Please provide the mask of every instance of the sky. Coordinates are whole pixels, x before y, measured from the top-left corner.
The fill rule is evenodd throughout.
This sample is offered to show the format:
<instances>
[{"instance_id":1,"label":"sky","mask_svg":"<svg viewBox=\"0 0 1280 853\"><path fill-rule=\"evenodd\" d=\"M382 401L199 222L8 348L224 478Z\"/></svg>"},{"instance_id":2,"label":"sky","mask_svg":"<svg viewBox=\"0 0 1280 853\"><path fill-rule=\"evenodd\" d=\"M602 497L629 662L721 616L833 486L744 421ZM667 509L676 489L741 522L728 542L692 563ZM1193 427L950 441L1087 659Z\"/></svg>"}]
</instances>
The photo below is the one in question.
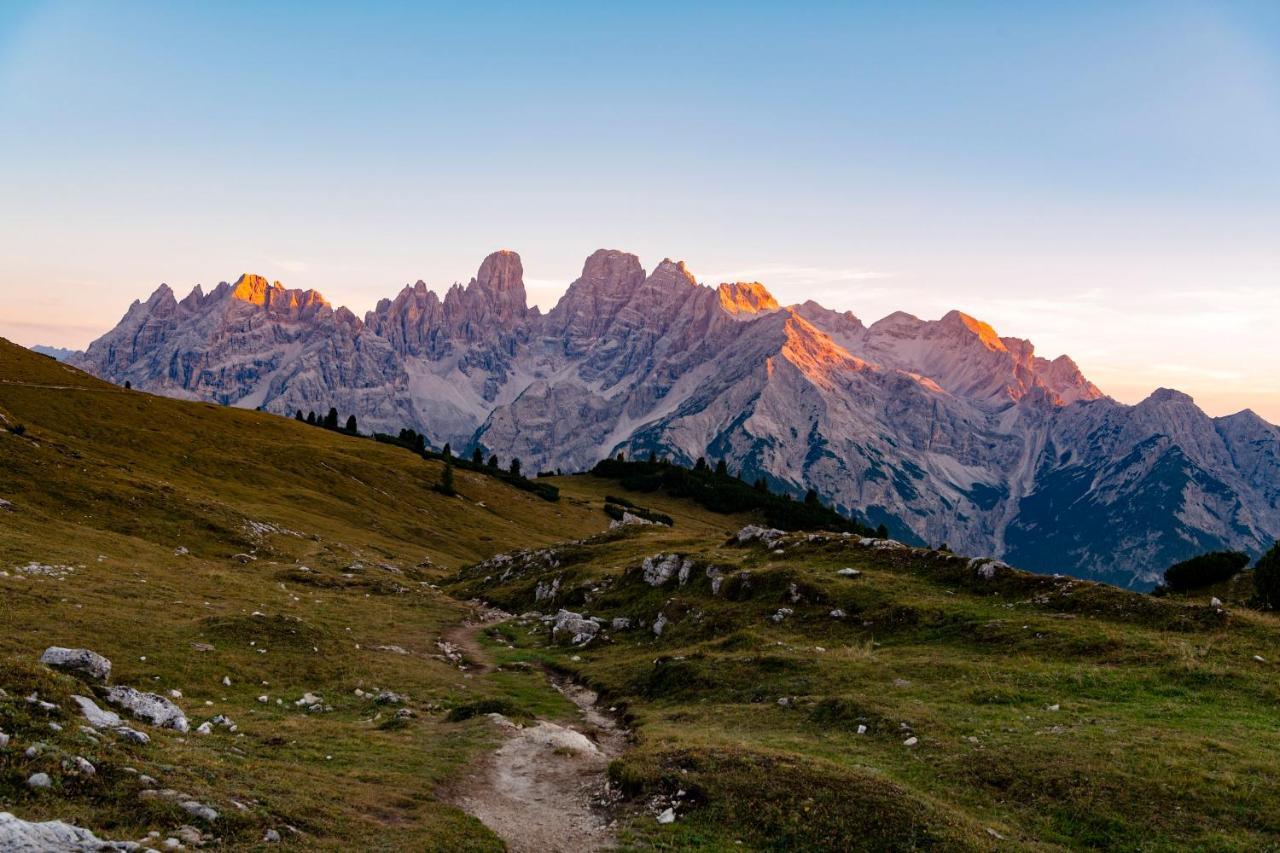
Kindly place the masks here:
<instances>
[{"instance_id":1,"label":"sky","mask_svg":"<svg viewBox=\"0 0 1280 853\"><path fill-rule=\"evenodd\" d=\"M651 269L665 257L685 260L700 281L762 280L784 304L811 298L871 321L899 309L930 319L958 307L1051 357L1067 352L1107 394L1135 403L1160 386L1183 389L1215 416L1249 408L1276 424L1280 413L1280 2L1218 2L584 3L42 3L0 2L0 335L27 345L84 346L164 281L181 294L251 271L321 293L360 314L419 278L439 290L470 278L487 253L505 247L522 253L531 300L548 309L597 247L631 250Z\"/></svg>"}]
</instances>

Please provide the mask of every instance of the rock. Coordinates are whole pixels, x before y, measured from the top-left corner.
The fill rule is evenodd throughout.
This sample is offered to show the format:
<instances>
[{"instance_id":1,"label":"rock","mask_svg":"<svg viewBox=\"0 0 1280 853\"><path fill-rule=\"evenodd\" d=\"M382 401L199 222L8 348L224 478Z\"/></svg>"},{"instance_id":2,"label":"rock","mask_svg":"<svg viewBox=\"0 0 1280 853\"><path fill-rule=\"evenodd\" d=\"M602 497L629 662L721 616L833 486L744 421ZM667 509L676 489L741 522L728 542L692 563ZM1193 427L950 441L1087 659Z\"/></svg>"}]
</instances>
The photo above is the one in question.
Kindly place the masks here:
<instances>
[{"instance_id":1,"label":"rock","mask_svg":"<svg viewBox=\"0 0 1280 853\"><path fill-rule=\"evenodd\" d=\"M830 617L836 619L841 619L845 618L847 614L841 609L837 608L830 611Z\"/></svg>"},{"instance_id":2,"label":"rock","mask_svg":"<svg viewBox=\"0 0 1280 853\"><path fill-rule=\"evenodd\" d=\"M1 731L0 732L0 749L7 749L11 739L11 736Z\"/></svg>"},{"instance_id":3,"label":"rock","mask_svg":"<svg viewBox=\"0 0 1280 853\"><path fill-rule=\"evenodd\" d=\"M96 775L96 769L94 765L86 759L80 756L76 756L63 762L63 769L69 771L73 770L83 776L89 777Z\"/></svg>"},{"instance_id":4,"label":"rock","mask_svg":"<svg viewBox=\"0 0 1280 853\"><path fill-rule=\"evenodd\" d=\"M552 629L552 638L558 641L567 640L573 645L585 645L595 638L600 629L600 624L592 619L585 618L580 614L565 610L560 610L555 617Z\"/></svg>"},{"instance_id":5,"label":"rock","mask_svg":"<svg viewBox=\"0 0 1280 853\"><path fill-rule=\"evenodd\" d=\"M867 734L867 726L864 724L859 724L857 727L857 734L862 735Z\"/></svg>"},{"instance_id":6,"label":"rock","mask_svg":"<svg viewBox=\"0 0 1280 853\"><path fill-rule=\"evenodd\" d=\"M126 709L136 718L153 725L185 733L190 729L186 716L179 707L169 700L159 695L141 692L131 687L118 686L110 689L106 698L108 702Z\"/></svg>"},{"instance_id":7,"label":"rock","mask_svg":"<svg viewBox=\"0 0 1280 853\"><path fill-rule=\"evenodd\" d=\"M1056 703L1047 706L1045 710L1052 712L1056 712L1060 710L1060 705Z\"/></svg>"},{"instance_id":8,"label":"rock","mask_svg":"<svg viewBox=\"0 0 1280 853\"><path fill-rule=\"evenodd\" d=\"M190 554L189 549L184 546L180 546L174 550L174 556L184 556Z\"/></svg>"},{"instance_id":9,"label":"rock","mask_svg":"<svg viewBox=\"0 0 1280 853\"><path fill-rule=\"evenodd\" d=\"M781 623L789 616L793 615L794 611L790 608L783 607L785 608L779 608L776 613L770 616L769 618L776 623Z\"/></svg>"},{"instance_id":10,"label":"rock","mask_svg":"<svg viewBox=\"0 0 1280 853\"><path fill-rule=\"evenodd\" d=\"M47 724L51 730L55 732L59 732L63 731L62 725L56 722L51 721Z\"/></svg>"},{"instance_id":11,"label":"rock","mask_svg":"<svg viewBox=\"0 0 1280 853\"><path fill-rule=\"evenodd\" d=\"M646 557L642 563L641 568L645 582L652 586L664 585L673 577L678 577L679 584L683 586L687 581L693 565L691 559L683 558L678 554L672 553Z\"/></svg>"},{"instance_id":12,"label":"rock","mask_svg":"<svg viewBox=\"0 0 1280 853\"><path fill-rule=\"evenodd\" d=\"M273 844L277 844L281 843L281 835L275 828L268 828L265 832L261 843Z\"/></svg>"},{"instance_id":13,"label":"rock","mask_svg":"<svg viewBox=\"0 0 1280 853\"><path fill-rule=\"evenodd\" d=\"M1224 604L1218 597L1214 596L1215 597L1211 597L1210 606L1215 607L1220 607Z\"/></svg>"},{"instance_id":14,"label":"rock","mask_svg":"<svg viewBox=\"0 0 1280 853\"><path fill-rule=\"evenodd\" d=\"M1254 654L1253 660L1257 662L1264 663L1267 661L1263 656Z\"/></svg>"},{"instance_id":15,"label":"rock","mask_svg":"<svg viewBox=\"0 0 1280 853\"><path fill-rule=\"evenodd\" d=\"M664 825L672 823L677 819L673 808L668 807L657 816L657 822Z\"/></svg>"},{"instance_id":16,"label":"rock","mask_svg":"<svg viewBox=\"0 0 1280 853\"><path fill-rule=\"evenodd\" d=\"M180 807L190 815L210 823L217 821L219 817L219 813L211 807L198 802L189 800L180 803Z\"/></svg>"},{"instance_id":17,"label":"rock","mask_svg":"<svg viewBox=\"0 0 1280 853\"><path fill-rule=\"evenodd\" d=\"M202 846L205 840L202 832L195 827L188 825L183 825L176 830L176 835L183 843L195 846Z\"/></svg>"},{"instance_id":18,"label":"rock","mask_svg":"<svg viewBox=\"0 0 1280 853\"><path fill-rule=\"evenodd\" d=\"M306 692L303 697L295 701L295 705L300 707L304 706L309 707L321 704L324 700L319 696L310 692Z\"/></svg>"},{"instance_id":19,"label":"rock","mask_svg":"<svg viewBox=\"0 0 1280 853\"><path fill-rule=\"evenodd\" d=\"M401 708L396 711L395 716L396 719L411 719L417 716L414 711L408 708Z\"/></svg>"},{"instance_id":20,"label":"rock","mask_svg":"<svg viewBox=\"0 0 1280 853\"><path fill-rule=\"evenodd\" d=\"M405 701L405 697L388 690L382 690L375 696L373 701L377 704L401 704Z\"/></svg>"},{"instance_id":21,"label":"rock","mask_svg":"<svg viewBox=\"0 0 1280 853\"><path fill-rule=\"evenodd\" d=\"M239 553L232 556L232 559L237 561L243 564L247 564L257 560L255 556L245 553Z\"/></svg>"},{"instance_id":22,"label":"rock","mask_svg":"<svg viewBox=\"0 0 1280 853\"><path fill-rule=\"evenodd\" d=\"M40 658L40 662L48 666L82 675L95 680L104 681L109 677L112 666L110 660L88 649L74 649L53 646L46 649Z\"/></svg>"},{"instance_id":23,"label":"rock","mask_svg":"<svg viewBox=\"0 0 1280 853\"><path fill-rule=\"evenodd\" d=\"M837 570L836 574L845 577L859 577L862 573L860 570L848 567Z\"/></svg>"},{"instance_id":24,"label":"rock","mask_svg":"<svg viewBox=\"0 0 1280 853\"><path fill-rule=\"evenodd\" d=\"M108 851L139 851L143 849L140 845L132 842L115 842L99 839L88 830L57 820L36 823L22 820L7 812L0 812L0 850L16 853L39 853L43 851L63 851L67 853L104 853Z\"/></svg>"},{"instance_id":25,"label":"rock","mask_svg":"<svg viewBox=\"0 0 1280 853\"><path fill-rule=\"evenodd\" d=\"M264 694L256 698L259 703L266 704L269 702L269 696Z\"/></svg>"},{"instance_id":26,"label":"rock","mask_svg":"<svg viewBox=\"0 0 1280 853\"><path fill-rule=\"evenodd\" d=\"M49 775L41 772L30 775L26 781L27 786L33 789L46 789L51 787L52 781Z\"/></svg>"},{"instance_id":27,"label":"rock","mask_svg":"<svg viewBox=\"0 0 1280 853\"><path fill-rule=\"evenodd\" d=\"M125 726L121 726L115 729L116 734L123 740L139 745L146 745L150 743L150 739L149 735L137 730Z\"/></svg>"},{"instance_id":28,"label":"rock","mask_svg":"<svg viewBox=\"0 0 1280 853\"><path fill-rule=\"evenodd\" d=\"M25 700L27 704L34 706L45 712L51 712L59 710L58 705L40 699L37 692L32 692Z\"/></svg>"},{"instance_id":29,"label":"rock","mask_svg":"<svg viewBox=\"0 0 1280 853\"><path fill-rule=\"evenodd\" d=\"M206 721L198 726L195 733L204 736L212 734L212 727L211 723Z\"/></svg>"},{"instance_id":30,"label":"rock","mask_svg":"<svg viewBox=\"0 0 1280 853\"><path fill-rule=\"evenodd\" d=\"M786 535L785 531L754 525L747 525L739 530L735 535L733 541L740 545L758 541L771 548Z\"/></svg>"},{"instance_id":31,"label":"rock","mask_svg":"<svg viewBox=\"0 0 1280 853\"><path fill-rule=\"evenodd\" d=\"M616 617L611 620L610 626L613 631L623 631L631 628L631 619L626 617Z\"/></svg>"},{"instance_id":32,"label":"rock","mask_svg":"<svg viewBox=\"0 0 1280 853\"><path fill-rule=\"evenodd\" d=\"M660 613L652 625L652 630L656 637L660 637L665 629L669 622L668 618L664 613Z\"/></svg>"},{"instance_id":33,"label":"rock","mask_svg":"<svg viewBox=\"0 0 1280 853\"><path fill-rule=\"evenodd\" d=\"M232 683L230 677L225 675L222 679L222 685L226 687L230 687Z\"/></svg>"},{"instance_id":34,"label":"rock","mask_svg":"<svg viewBox=\"0 0 1280 853\"><path fill-rule=\"evenodd\" d=\"M74 694L71 698L79 705L82 714L94 728L113 728L121 725L122 721L120 717L113 712L101 709L92 699Z\"/></svg>"},{"instance_id":35,"label":"rock","mask_svg":"<svg viewBox=\"0 0 1280 853\"><path fill-rule=\"evenodd\" d=\"M13 503L9 501L4 499L0 499L0 511L12 512L14 511L14 507Z\"/></svg>"},{"instance_id":36,"label":"rock","mask_svg":"<svg viewBox=\"0 0 1280 853\"><path fill-rule=\"evenodd\" d=\"M908 747L912 747L918 745L918 738L914 735L910 737L903 741L903 745Z\"/></svg>"}]
</instances>

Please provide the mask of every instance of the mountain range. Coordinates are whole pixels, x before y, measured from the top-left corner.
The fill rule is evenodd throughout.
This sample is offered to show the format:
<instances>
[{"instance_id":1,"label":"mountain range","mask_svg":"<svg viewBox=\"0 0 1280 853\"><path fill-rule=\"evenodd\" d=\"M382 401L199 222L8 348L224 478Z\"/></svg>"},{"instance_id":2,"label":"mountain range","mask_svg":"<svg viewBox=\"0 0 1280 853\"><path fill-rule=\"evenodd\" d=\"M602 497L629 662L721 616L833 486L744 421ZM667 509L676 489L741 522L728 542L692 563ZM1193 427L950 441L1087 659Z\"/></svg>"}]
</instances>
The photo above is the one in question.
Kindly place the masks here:
<instances>
[{"instance_id":1,"label":"mountain range","mask_svg":"<svg viewBox=\"0 0 1280 853\"><path fill-rule=\"evenodd\" d=\"M583 470L606 455L656 453L680 462L725 458L735 473L796 495L811 488L843 513L889 529L896 538L997 557L1029 569L1100 578L1124 585L1149 586L1169 563L1206 550L1229 548L1258 553L1280 536L1280 429L1249 411L1209 418L1187 395L1163 388L1133 407L1108 398L1067 356L1042 359L1028 340L999 336L989 325L956 310L932 321L897 312L871 324L811 302L782 307L759 282L701 285L683 263L666 259L648 273L633 254L601 249L587 258L581 275L547 314L527 305L520 257L510 250L490 254L468 285L454 284L441 298L420 280L360 317L311 290L293 290L252 274L178 298L167 284L131 306L118 325L68 362L110 381L165 395L290 414L299 411L354 413L364 431L420 430L434 443L519 457L526 470Z\"/></svg>"}]
</instances>

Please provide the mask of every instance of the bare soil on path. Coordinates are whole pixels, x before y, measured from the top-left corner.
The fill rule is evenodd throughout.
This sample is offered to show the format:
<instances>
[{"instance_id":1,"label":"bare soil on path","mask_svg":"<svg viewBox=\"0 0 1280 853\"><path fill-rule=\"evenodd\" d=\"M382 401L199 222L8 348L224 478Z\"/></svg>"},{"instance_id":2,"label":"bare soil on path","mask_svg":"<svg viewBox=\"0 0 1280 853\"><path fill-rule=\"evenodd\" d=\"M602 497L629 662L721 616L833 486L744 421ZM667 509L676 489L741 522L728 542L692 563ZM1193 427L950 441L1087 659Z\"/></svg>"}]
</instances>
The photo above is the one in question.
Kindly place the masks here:
<instances>
[{"instance_id":1,"label":"bare soil on path","mask_svg":"<svg viewBox=\"0 0 1280 853\"><path fill-rule=\"evenodd\" d=\"M611 799L606 773L609 762L625 750L629 735L610 715L596 707L596 692L559 677L551 677L551 684L577 707L580 719L570 724L541 720L523 726L495 713L489 719L502 730L505 740L499 748L485 758L459 786L450 800L495 832L514 853L558 851L565 853L612 849L615 845L615 829L608 809ZM475 637L491 620L448 631L446 639L464 652L466 659L491 668Z\"/></svg>"}]
</instances>

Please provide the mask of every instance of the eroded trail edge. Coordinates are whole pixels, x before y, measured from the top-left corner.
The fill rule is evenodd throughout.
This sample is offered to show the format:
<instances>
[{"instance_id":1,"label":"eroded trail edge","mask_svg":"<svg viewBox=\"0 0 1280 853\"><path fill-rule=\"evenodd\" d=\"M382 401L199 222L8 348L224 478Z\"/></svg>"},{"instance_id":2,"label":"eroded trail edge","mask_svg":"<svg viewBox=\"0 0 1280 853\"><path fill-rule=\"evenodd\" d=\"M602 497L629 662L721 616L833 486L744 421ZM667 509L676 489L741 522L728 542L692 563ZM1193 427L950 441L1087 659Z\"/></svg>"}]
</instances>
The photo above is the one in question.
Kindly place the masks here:
<instances>
[{"instance_id":1,"label":"eroded trail edge","mask_svg":"<svg viewBox=\"0 0 1280 853\"><path fill-rule=\"evenodd\" d=\"M553 687L577 707L579 720L566 724L541 719L523 726L499 714L488 715L492 723L502 730L505 740L499 748L485 758L457 790L453 802L478 819L503 840L511 851L586 851L611 849L615 843L615 825L610 813L612 798L607 778L608 763L627 749L628 733L610 714L597 707L597 693L562 676L548 675Z\"/></svg>"}]
</instances>

